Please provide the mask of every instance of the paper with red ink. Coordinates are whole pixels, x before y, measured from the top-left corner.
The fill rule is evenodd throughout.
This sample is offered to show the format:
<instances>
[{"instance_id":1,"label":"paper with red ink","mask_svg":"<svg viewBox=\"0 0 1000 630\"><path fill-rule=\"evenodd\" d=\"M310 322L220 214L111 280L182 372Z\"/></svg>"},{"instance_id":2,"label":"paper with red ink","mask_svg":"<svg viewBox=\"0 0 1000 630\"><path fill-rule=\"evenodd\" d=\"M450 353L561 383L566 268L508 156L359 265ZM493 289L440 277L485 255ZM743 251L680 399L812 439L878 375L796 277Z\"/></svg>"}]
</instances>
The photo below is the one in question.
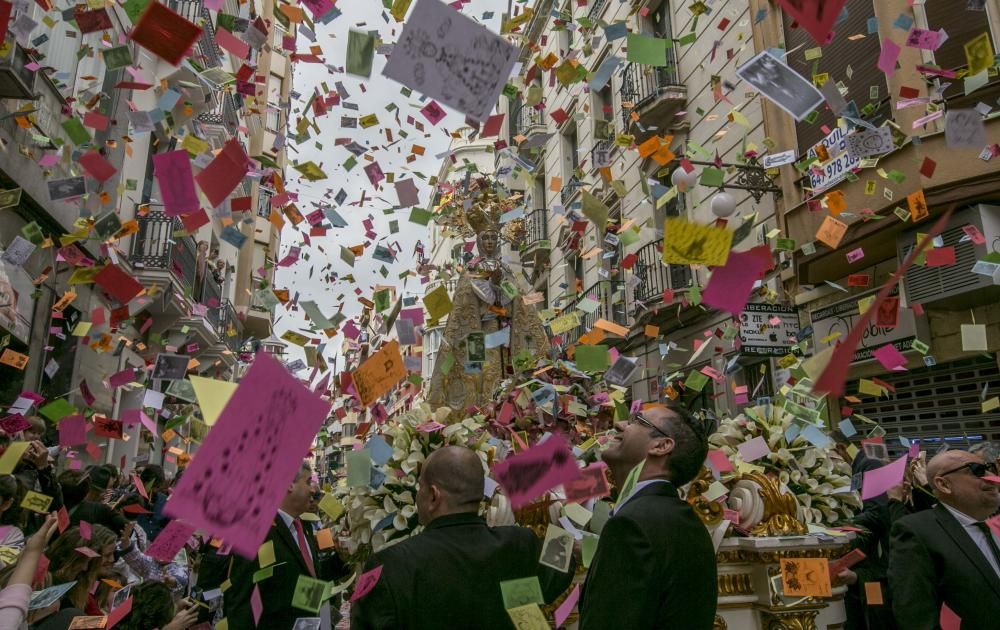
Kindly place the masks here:
<instances>
[{"instance_id":1,"label":"paper with red ink","mask_svg":"<svg viewBox=\"0 0 1000 630\"><path fill-rule=\"evenodd\" d=\"M357 584L353 593L350 598L350 602L354 602L368 594L375 586L378 583L384 566L380 565L362 574L358 578Z\"/></svg>"},{"instance_id":2,"label":"paper with red ink","mask_svg":"<svg viewBox=\"0 0 1000 630\"><path fill-rule=\"evenodd\" d=\"M146 555L163 562L172 562L175 556L195 532L196 528L180 520L175 519L169 522L165 528L160 532L146 550Z\"/></svg>"},{"instance_id":3,"label":"paper with red ink","mask_svg":"<svg viewBox=\"0 0 1000 630\"><path fill-rule=\"evenodd\" d=\"M550 489L575 479L581 475L568 444L564 438L553 433L548 439L516 455L494 465L493 470L494 476L506 493L515 509L528 503Z\"/></svg>"},{"instance_id":4,"label":"paper with red ink","mask_svg":"<svg viewBox=\"0 0 1000 630\"><path fill-rule=\"evenodd\" d=\"M161 199L164 205L164 211L167 216L177 216L186 215L200 209L200 204L195 186L190 160L185 149L156 154L152 157L154 168L154 175L159 183Z\"/></svg>"},{"instance_id":5,"label":"paper with red ink","mask_svg":"<svg viewBox=\"0 0 1000 630\"><path fill-rule=\"evenodd\" d=\"M129 35L130 39L157 56L175 66L179 65L196 40L202 35L202 29L158 2L150 2Z\"/></svg>"},{"instance_id":6,"label":"paper with red ink","mask_svg":"<svg viewBox=\"0 0 1000 630\"><path fill-rule=\"evenodd\" d=\"M903 456L893 462L876 469L870 470L863 473L862 492L861 496L862 500L867 500L885 493L889 489L902 483L906 471L907 457Z\"/></svg>"},{"instance_id":7,"label":"paper with red ink","mask_svg":"<svg viewBox=\"0 0 1000 630\"><path fill-rule=\"evenodd\" d=\"M168 516L182 519L231 545L236 552L247 558L254 558L270 528L279 506L308 453L311 442L328 414L331 405L301 384L283 365L266 353L258 353L248 372L212 427L166 506L165 511Z\"/></svg>"},{"instance_id":8,"label":"paper with red ink","mask_svg":"<svg viewBox=\"0 0 1000 630\"><path fill-rule=\"evenodd\" d=\"M714 269L702 296L702 303L739 316L745 307L754 284L760 277L762 273L773 266L770 249L765 244L744 252L731 252L725 265Z\"/></svg>"},{"instance_id":9,"label":"paper with red ink","mask_svg":"<svg viewBox=\"0 0 1000 630\"><path fill-rule=\"evenodd\" d=\"M846 3L846 0L779 0L781 7L798 22L801 27L808 31L815 41L821 45L827 44L831 30Z\"/></svg>"},{"instance_id":10,"label":"paper with red ink","mask_svg":"<svg viewBox=\"0 0 1000 630\"><path fill-rule=\"evenodd\" d=\"M249 160L240 143L235 139L231 139L225 143L222 150L209 165L198 174L195 178L201 190L208 199L212 207L219 207L233 191L239 185L249 169Z\"/></svg>"}]
</instances>

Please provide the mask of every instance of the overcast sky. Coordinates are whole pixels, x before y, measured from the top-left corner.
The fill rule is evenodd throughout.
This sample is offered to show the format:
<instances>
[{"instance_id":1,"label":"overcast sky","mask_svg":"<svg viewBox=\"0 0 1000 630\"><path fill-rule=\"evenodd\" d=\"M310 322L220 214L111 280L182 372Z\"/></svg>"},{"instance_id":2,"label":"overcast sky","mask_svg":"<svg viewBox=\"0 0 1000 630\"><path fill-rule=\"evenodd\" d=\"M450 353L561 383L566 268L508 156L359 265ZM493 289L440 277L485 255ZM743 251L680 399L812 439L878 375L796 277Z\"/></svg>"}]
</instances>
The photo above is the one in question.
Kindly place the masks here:
<instances>
[{"instance_id":1,"label":"overcast sky","mask_svg":"<svg viewBox=\"0 0 1000 630\"><path fill-rule=\"evenodd\" d=\"M449 114L435 126L418 112L428 101L415 92L408 98L401 94L402 85L381 75L387 57L376 54L370 79L328 70L321 64L295 63L293 89L302 95L294 104L289 126L292 130L307 99L325 81L331 91L340 80L349 96L317 121L321 134L300 145L291 145L287 175L289 191L299 195L298 207L304 215L316 209L315 203L322 201L333 204L332 199L342 187L348 196L338 211L350 225L328 231L326 238L311 238L311 246L302 248L302 259L295 265L278 269L274 286L299 293L299 301L315 300L326 317L334 316L339 302L345 301L343 313L350 318L362 312L354 288L360 288L362 297L372 298L374 284L396 284L398 296L424 295L419 276L400 281L399 274L415 268L414 247L419 239L428 245L429 229L408 221L410 209L401 209L387 215L383 212L399 202L393 185L382 182L382 190L374 191L362 167L370 163L363 159L349 173L342 166L352 154L342 146L336 146L337 138L349 138L368 148L384 173L394 173L397 181L413 178L420 193L420 207L427 207L432 191L426 180L438 173L442 162L438 155L448 150L451 137L446 133L462 127L465 116L442 105ZM322 47L326 63L341 69L345 64L348 30L377 31L382 43L395 43L404 25L395 21L377 0L355 0L337 4L344 13L328 25L317 25L316 43ZM498 32L501 13L506 10L507 0L473 0L463 6L463 12ZM302 311L292 312L276 308L274 332L278 336L291 329L308 335L308 324ZM372 218L377 236L352 267L340 259L340 245L348 247L365 243L363 220ZM279 261L292 246L301 246L310 226L304 221L297 230L287 223L282 235ZM388 276L381 276L382 263L371 258L375 244L399 243L401 250L395 264L384 264ZM311 160L321 165L328 178L314 183L301 179L291 165ZM377 115L380 123L367 129L344 129L340 127L341 116L360 117L373 113ZM329 340L320 332L327 344L324 355L329 362L345 340L341 334ZM353 273L356 285L342 280L331 284L322 280L331 270L323 271L329 264L341 277ZM406 161L414 144L424 146L426 152L410 163ZM301 348L290 346L287 359L305 358ZM297 49L305 52L312 43L299 34ZM408 115L424 124L424 133L406 122ZM399 221L399 232L391 235L389 221ZM358 105L357 112L343 107L343 101ZM389 145L386 130L390 130L395 144ZM399 108L396 113L385 110L392 103ZM364 205L358 204L364 192L366 199ZM401 140L400 130L409 135Z\"/></svg>"}]
</instances>

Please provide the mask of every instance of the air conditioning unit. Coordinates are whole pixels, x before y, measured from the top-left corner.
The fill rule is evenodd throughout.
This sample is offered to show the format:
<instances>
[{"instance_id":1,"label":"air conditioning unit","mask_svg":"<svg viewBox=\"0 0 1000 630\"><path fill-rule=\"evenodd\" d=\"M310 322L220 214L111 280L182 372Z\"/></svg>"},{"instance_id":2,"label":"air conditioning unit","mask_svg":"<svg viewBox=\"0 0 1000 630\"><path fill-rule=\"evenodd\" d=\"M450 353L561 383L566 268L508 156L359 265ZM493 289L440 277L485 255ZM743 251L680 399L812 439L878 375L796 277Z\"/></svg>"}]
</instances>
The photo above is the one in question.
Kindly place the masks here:
<instances>
[{"instance_id":1,"label":"air conditioning unit","mask_svg":"<svg viewBox=\"0 0 1000 630\"><path fill-rule=\"evenodd\" d=\"M36 74L25 67L31 62L22 47L15 43L7 55L0 59L0 98L7 98L27 100L33 100L37 98L33 89Z\"/></svg>"},{"instance_id":2,"label":"air conditioning unit","mask_svg":"<svg viewBox=\"0 0 1000 630\"><path fill-rule=\"evenodd\" d=\"M972 272L977 261L985 257L988 253L1000 251L1000 206L977 204L955 212L940 237L945 247L952 246L955 250L955 265L933 267L913 265L903 277L904 294L907 304L927 304L952 298L954 308L964 308L987 303L995 303L1000 296L1000 267L991 276ZM926 233L934 222L928 221L920 226L900 233L897 237L898 260L903 261L916 246L918 233ZM980 245L973 243L962 228L968 225L974 226L985 238L985 243Z\"/></svg>"}]
</instances>

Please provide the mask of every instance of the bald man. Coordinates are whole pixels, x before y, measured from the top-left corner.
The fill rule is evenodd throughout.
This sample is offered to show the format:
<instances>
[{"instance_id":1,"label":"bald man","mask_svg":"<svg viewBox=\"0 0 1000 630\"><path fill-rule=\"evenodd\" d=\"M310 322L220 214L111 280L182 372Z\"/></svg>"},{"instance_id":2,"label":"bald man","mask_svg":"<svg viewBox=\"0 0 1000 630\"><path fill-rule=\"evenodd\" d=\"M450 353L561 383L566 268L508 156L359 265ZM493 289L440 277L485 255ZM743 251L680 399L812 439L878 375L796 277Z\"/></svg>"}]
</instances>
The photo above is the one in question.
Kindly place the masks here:
<instances>
[{"instance_id":1,"label":"bald man","mask_svg":"<svg viewBox=\"0 0 1000 630\"><path fill-rule=\"evenodd\" d=\"M545 602L552 602L567 589L572 579L575 562L565 574L540 565L542 542L531 530L519 527L488 527L478 513L484 494L484 466L476 452L463 447L448 446L431 453L422 467L416 499L419 522L425 527L423 532L374 555L365 566L365 572L381 566L383 571L373 590L352 605L352 629L414 629L466 628L510 630L514 627L503 603L499 582L537 576Z\"/></svg>"},{"instance_id":2,"label":"bald man","mask_svg":"<svg viewBox=\"0 0 1000 630\"><path fill-rule=\"evenodd\" d=\"M1000 628L1000 537L984 523L1000 509L1000 486L986 477L997 477L995 464L986 464L980 455L958 450L950 450L933 457L927 466L927 478L939 503L932 509L907 516L893 523L888 578L893 600L893 612L900 627L909 630L938 629L941 606L943 602L962 619L962 630Z\"/></svg>"}]
</instances>

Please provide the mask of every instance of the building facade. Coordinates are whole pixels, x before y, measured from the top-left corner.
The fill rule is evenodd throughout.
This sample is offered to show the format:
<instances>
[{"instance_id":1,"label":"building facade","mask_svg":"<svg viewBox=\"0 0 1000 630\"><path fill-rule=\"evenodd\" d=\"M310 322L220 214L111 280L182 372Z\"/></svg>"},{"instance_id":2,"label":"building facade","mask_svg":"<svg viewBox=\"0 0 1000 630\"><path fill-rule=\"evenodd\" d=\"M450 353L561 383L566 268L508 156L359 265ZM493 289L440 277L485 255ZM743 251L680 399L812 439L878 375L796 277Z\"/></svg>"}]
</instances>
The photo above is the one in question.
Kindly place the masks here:
<instances>
[{"instance_id":1,"label":"building facade","mask_svg":"<svg viewBox=\"0 0 1000 630\"><path fill-rule=\"evenodd\" d=\"M292 72L279 38L273 46L277 5L269 0L252 3L225 2L219 10L209 10L200 0L171 0L163 4L204 30L185 60L176 67L134 44L126 35L140 15L129 6L106 8L114 28L82 34L70 23L48 24L53 19L32 4L27 15L37 26L22 38L7 32L8 62L0 108L0 133L6 150L0 157L3 190L21 190L18 203L0 212L0 244L9 248L17 235L32 234L36 225L47 238L20 266L5 262L0 287L9 286L13 304L0 323L11 334L9 347L31 357L23 370L3 365L1 404L11 404L20 391L34 391L48 399L64 396L76 407L114 419L143 407L157 423L158 436L136 424L88 455L96 461L164 463L171 468L180 454L193 451L206 428L196 420L164 430L190 414L191 390L169 382L151 382L143 375L160 351L189 355L188 373L223 380L239 378L241 345L249 337L264 339L270 334L270 310L252 307L254 282L269 281L280 229L255 217L262 189L282 177L285 164L283 142ZM223 203L214 209L204 197L202 220L166 216L152 158L165 152L186 149L197 167L205 167L227 142L237 142L256 164ZM67 262L80 255L100 264L105 257L143 285L145 292L124 305ZM99 152L115 171L100 183L79 165L81 154ZM215 40L218 29L224 29L250 44L246 59L224 51ZM53 200L48 181L78 177L84 188L63 200ZM107 379L135 369L134 383L112 388ZM146 390L169 394L163 404ZM43 68L37 72L25 71L33 61ZM94 395L91 402L81 390L81 382Z\"/></svg>"}]
</instances>

